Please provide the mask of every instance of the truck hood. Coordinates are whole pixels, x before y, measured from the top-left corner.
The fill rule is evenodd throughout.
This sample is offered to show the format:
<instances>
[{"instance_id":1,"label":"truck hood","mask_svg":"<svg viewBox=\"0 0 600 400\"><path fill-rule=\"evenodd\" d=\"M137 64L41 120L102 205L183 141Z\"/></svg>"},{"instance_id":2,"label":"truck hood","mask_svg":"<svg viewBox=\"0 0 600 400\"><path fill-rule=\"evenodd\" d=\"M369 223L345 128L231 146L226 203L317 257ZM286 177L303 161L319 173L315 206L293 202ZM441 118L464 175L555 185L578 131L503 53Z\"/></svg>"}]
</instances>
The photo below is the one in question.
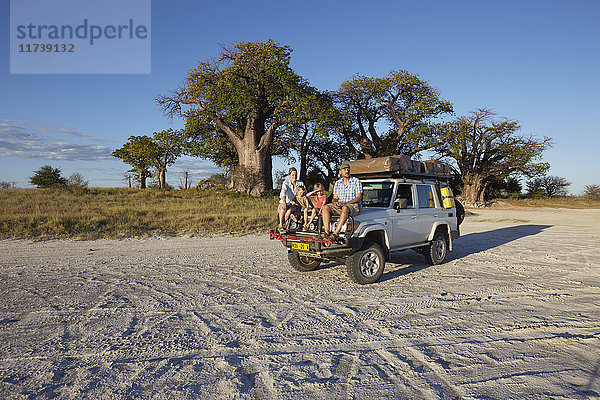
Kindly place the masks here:
<instances>
[{"instance_id":1,"label":"truck hood","mask_svg":"<svg viewBox=\"0 0 600 400\"><path fill-rule=\"evenodd\" d=\"M385 218L389 215L388 212L389 208L381 207L363 207L361 213L354 218L355 222L360 223L368 221L374 221L380 218Z\"/></svg>"}]
</instances>

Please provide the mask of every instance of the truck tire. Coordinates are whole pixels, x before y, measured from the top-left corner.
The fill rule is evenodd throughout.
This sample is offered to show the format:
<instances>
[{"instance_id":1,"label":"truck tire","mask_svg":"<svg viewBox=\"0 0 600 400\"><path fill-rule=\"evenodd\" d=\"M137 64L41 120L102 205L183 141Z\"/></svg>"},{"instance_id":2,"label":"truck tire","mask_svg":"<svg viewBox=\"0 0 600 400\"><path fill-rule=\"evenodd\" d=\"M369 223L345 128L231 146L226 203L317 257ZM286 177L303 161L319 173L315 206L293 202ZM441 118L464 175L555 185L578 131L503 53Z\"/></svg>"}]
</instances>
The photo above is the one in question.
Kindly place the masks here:
<instances>
[{"instance_id":1,"label":"truck tire","mask_svg":"<svg viewBox=\"0 0 600 400\"><path fill-rule=\"evenodd\" d=\"M378 244L366 241L360 250L350 256L346 260L346 266L349 277L355 282L359 284L368 284L373 283L379 280L383 272L385 265L385 256L383 250Z\"/></svg>"},{"instance_id":2,"label":"truck tire","mask_svg":"<svg viewBox=\"0 0 600 400\"><path fill-rule=\"evenodd\" d=\"M437 265L441 264L444 260L446 256L448 249L448 240L447 235L441 232L435 232L433 240L425 249L424 255L428 264L433 265Z\"/></svg>"},{"instance_id":3,"label":"truck tire","mask_svg":"<svg viewBox=\"0 0 600 400\"><path fill-rule=\"evenodd\" d=\"M290 264L295 270L303 272L311 271L317 268L321 263L320 259L308 257L309 256L300 255L298 251L293 250L288 253L288 260Z\"/></svg>"}]
</instances>

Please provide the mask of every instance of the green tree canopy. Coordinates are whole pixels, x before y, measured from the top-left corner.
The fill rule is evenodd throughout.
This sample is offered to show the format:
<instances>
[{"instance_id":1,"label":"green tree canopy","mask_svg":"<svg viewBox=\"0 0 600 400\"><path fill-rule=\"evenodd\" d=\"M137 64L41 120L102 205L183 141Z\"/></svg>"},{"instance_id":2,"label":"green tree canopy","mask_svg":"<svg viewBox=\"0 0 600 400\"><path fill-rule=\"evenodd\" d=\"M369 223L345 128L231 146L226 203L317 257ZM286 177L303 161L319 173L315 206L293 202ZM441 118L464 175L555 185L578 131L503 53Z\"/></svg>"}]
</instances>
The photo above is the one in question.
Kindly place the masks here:
<instances>
[{"instance_id":1,"label":"green tree canopy","mask_svg":"<svg viewBox=\"0 0 600 400\"><path fill-rule=\"evenodd\" d=\"M339 131L343 125L343 119L334 106L330 94L321 92L314 89L307 92L305 97L298 102L299 109L296 113L296 121L288 124L274 142L274 148L277 154L284 156L290 161L295 161L296 152L299 157L300 166L299 179L306 181L309 165L312 161L312 169L316 167L313 156L320 151L316 148L328 142L328 135L339 136L334 133ZM347 156L348 150L341 152Z\"/></svg>"},{"instance_id":2,"label":"green tree canopy","mask_svg":"<svg viewBox=\"0 0 600 400\"><path fill-rule=\"evenodd\" d=\"M347 122L344 133L348 146L358 159L398 154L406 154L411 156L421 151L433 147L437 142L439 130L431 128L436 118L452 112L451 102L441 99L439 91L417 75L403 70L391 71L385 78L375 78L358 75L342 83L335 96L337 105L346 117Z\"/></svg>"},{"instance_id":3,"label":"green tree canopy","mask_svg":"<svg viewBox=\"0 0 600 400\"><path fill-rule=\"evenodd\" d=\"M468 203L484 203L486 190L490 183L504 180L508 177L521 174L530 177L542 174L549 168L548 164L541 161L542 152L552 144L550 138L539 139L532 136L524 136L519 134L520 126L516 121L506 119L498 121L494 119L495 113L487 109L479 109L467 117L461 117L446 125L446 131L442 142L434 149L441 155L454 159L459 169L464 187L463 196Z\"/></svg>"},{"instance_id":4,"label":"green tree canopy","mask_svg":"<svg viewBox=\"0 0 600 400\"><path fill-rule=\"evenodd\" d=\"M49 165L44 165L39 169L35 171L33 176L29 177L30 183L38 188L47 188L58 185L65 185L68 181L61 174L61 170L58 168L53 168Z\"/></svg>"},{"instance_id":5,"label":"green tree canopy","mask_svg":"<svg viewBox=\"0 0 600 400\"><path fill-rule=\"evenodd\" d=\"M174 131L172 128L158 132L154 132L152 140L158 147L159 150L155 162L155 167L158 175L159 187L162 191L166 186L166 176L167 166L174 164L181 155L185 146L182 131Z\"/></svg>"},{"instance_id":6,"label":"green tree canopy","mask_svg":"<svg viewBox=\"0 0 600 400\"><path fill-rule=\"evenodd\" d=\"M127 143L120 148L113 151L112 155L120 159L125 163L133 167L128 171L133 172L138 181L138 187L142 189L146 188L146 179L152 176L152 168L156 166L157 161L160 157L161 153L160 147L149 137L145 136L130 136Z\"/></svg>"},{"instance_id":7,"label":"green tree canopy","mask_svg":"<svg viewBox=\"0 0 600 400\"><path fill-rule=\"evenodd\" d=\"M243 167L244 171L257 174L259 183L251 190L251 194L260 195L264 190L272 188L271 156L273 143L281 127L297 119L302 98L309 92L309 84L290 68L291 49L269 40L265 42L244 42L222 48L217 59L201 63L189 71L182 88L176 90L167 96L160 96L156 99L167 115L183 115L186 119L186 136L192 143L188 148L188 153L212 160L219 166ZM232 176L232 187L237 190L245 190L247 182L243 182L243 177L238 178L234 172Z\"/></svg>"},{"instance_id":8,"label":"green tree canopy","mask_svg":"<svg viewBox=\"0 0 600 400\"><path fill-rule=\"evenodd\" d=\"M232 142L225 133L221 130L206 116L196 110L191 110L186 113L186 121L183 135L185 139L184 147L184 151L187 155L209 160L225 170L229 171L235 167L239 163L237 151Z\"/></svg>"},{"instance_id":9,"label":"green tree canopy","mask_svg":"<svg viewBox=\"0 0 600 400\"><path fill-rule=\"evenodd\" d=\"M311 150L308 155L308 164L313 168L323 172L323 184L328 188L336 180L340 165L344 161L352 160L354 156L345 144L339 133L332 132L328 135L315 138L311 145Z\"/></svg>"}]
</instances>

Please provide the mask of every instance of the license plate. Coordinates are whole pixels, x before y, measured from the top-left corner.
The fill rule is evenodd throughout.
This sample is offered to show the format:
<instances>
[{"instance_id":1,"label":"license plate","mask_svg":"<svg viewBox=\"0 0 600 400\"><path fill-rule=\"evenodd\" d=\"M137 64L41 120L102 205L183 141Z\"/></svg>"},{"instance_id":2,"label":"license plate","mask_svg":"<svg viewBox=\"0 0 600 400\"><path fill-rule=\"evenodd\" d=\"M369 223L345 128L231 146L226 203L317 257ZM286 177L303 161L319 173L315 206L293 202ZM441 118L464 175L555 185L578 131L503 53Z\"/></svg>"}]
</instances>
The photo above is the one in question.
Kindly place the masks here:
<instances>
[{"instance_id":1,"label":"license plate","mask_svg":"<svg viewBox=\"0 0 600 400\"><path fill-rule=\"evenodd\" d=\"M291 247L292 249L297 250L305 251L309 251L309 245L308 243L292 242Z\"/></svg>"}]
</instances>

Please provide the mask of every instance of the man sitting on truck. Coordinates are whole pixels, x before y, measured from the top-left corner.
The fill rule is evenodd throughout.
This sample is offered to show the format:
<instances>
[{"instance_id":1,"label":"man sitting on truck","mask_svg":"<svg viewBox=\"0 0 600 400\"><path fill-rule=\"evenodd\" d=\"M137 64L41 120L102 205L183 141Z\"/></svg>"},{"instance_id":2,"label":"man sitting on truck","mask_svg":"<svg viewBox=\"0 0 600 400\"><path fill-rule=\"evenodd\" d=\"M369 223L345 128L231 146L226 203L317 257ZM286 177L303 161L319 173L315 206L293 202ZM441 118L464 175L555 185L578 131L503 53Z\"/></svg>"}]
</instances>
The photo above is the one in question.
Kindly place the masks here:
<instances>
[{"instance_id":1,"label":"man sitting on truck","mask_svg":"<svg viewBox=\"0 0 600 400\"><path fill-rule=\"evenodd\" d=\"M340 172L341 178L336 182L334 186L332 203L324 206L322 212L323 223L325 232L320 236L329 240L335 242L341 229L346 222L349 215L354 217L362 211L362 205L361 203L363 191L362 185L359 179L350 175L350 167L347 162L343 162L340 166ZM339 215L338 223L334 232L330 233L330 225L331 215Z\"/></svg>"}]
</instances>

